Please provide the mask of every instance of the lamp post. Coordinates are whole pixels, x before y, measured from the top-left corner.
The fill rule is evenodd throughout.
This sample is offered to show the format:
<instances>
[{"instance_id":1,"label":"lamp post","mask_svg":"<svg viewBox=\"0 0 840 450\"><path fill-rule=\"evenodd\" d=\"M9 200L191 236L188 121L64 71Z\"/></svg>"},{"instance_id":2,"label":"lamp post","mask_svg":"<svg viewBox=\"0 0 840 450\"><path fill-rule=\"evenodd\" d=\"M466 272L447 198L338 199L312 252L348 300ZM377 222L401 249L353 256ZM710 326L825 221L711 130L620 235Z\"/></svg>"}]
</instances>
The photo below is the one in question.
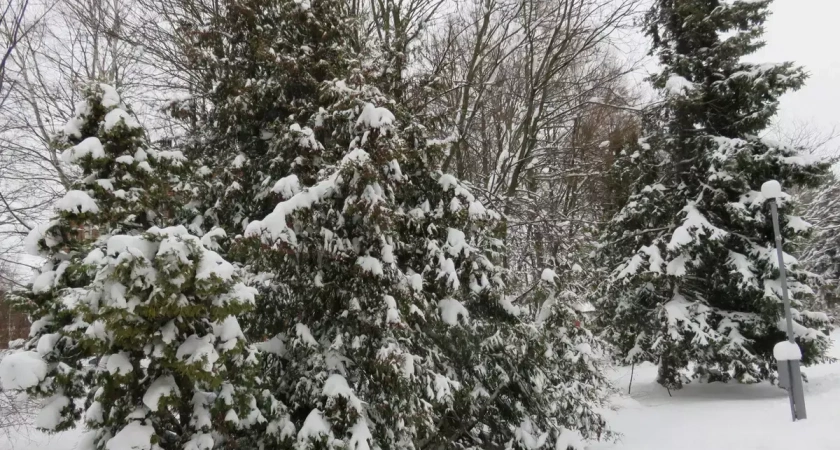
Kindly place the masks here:
<instances>
[{"instance_id":1,"label":"lamp post","mask_svg":"<svg viewBox=\"0 0 840 450\"><path fill-rule=\"evenodd\" d=\"M777 200L782 194L782 190L778 181L772 180L763 184L761 190L762 195L770 202L780 276L786 323L787 341L779 342L774 348L774 356L777 361L777 366L779 370L780 385L787 388L789 395L791 411L793 421L800 420L807 418L800 367L801 352L794 339L792 315L786 277L786 271L783 256L782 240L779 222Z\"/></svg>"}]
</instances>

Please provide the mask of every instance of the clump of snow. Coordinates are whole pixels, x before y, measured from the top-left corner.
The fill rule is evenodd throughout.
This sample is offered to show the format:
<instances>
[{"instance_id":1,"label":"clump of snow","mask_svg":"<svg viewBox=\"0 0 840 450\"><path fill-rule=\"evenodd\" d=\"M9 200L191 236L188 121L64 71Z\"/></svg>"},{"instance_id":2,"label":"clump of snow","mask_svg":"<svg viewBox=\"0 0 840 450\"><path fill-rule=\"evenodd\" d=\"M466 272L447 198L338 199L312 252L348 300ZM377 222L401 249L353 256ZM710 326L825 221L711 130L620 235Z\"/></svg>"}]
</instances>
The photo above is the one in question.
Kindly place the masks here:
<instances>
[{"instance_id":1,"label":"clump of snow","mask_svg":"<svg viewBox=\"0 0 840 450\"><path fill-rule=\"evenodd\" d=\"M514 435L521 447L527 450L535 450L544 446L549 434L548 432L540 433L533 425L530 419L526 417L526 418L514 431ZM566 448L557 446L557 449L567 450Z\"/></svg>"},{"instance_id":2,"label":"clump of snow","mask_svg":"<svg viewBox=\"0 0 840 450\"><path fill-rule=\"evenodd\" d=\"M236 317L232 315L225 318L220 324L214 325L214 334L216 334L221 342L226 342L242 338L244 339L244 335Z\"/></svg>"},{"instance_id":3,"label":"clump of snow","mask_svg":"<svg viewBox=\"0 0 840 450\"><path fill-rule=\"evenodd\" d=\"M47 270L37 275L33 281L31 290L35 294L39 294L47 292L52 289L56 275L56 272L52 270Z\"/></svg>"},{"instance_id":4,"label":"clump of snow","mask_svg":"<svg viewBox=\"0 0 840 450\"><path fill-rule=\"evenodd\" d=\"M58 333L52 333L48 334L42 335L39 339L36 349L39 355L43 356L48 354L53 350L61 335Z\"/></svg>"},{"instance_id":5,"label":"clump of snow","mask_svg":"<svg viewBox=\"0 0 840 450\"><path fill-rule=\"evenodd\" d=\"M42 408L39 413L34 424L38 427L47 430L53 430L58 426L61 421L61 411L65 408L70 405L70 400L68 397L61 395L57 395L50 398Z\"/></svg>"},{"instance_id":6,"label":"clump of snow","mask_svg":"<svg viewBox=\"0 0 840 450\"><path fill-rule=\"evenodd\" d=\"M655 244L648 246L641 246L640 251L648 256L648 260L651 272L657 273L661 273L662 269L661 268L664 261L661 255L659 248Z\"/></svg>"},{"instance_id":7,"label":"clump of snow","mask_svg":"<svg viewBox=\"0 0 840 450\"><path fill-rule=\"evenodd\" d=\"M296 336L303 342L308 345L313 347L317 346L317 342L314 338L308 326L301 323L297 323L295 328L296 332Z\"/></svg>"},{"instance_id":8,"label":"clump of snow","mask_svg":"<svg viewBox=\"0 0 840 450\"><path fill-rule=\"evenodd\" d=\"M801 351L798 345L789 341L783 341L775 344L773 351L774 357L777 361L800 360L802 356Z\"/></svg>"},{"instance_id":9,"label":"clump of snow","mask_svg":"<svg viewBox=\"0 0 840 450\"><path fill-rule=\"evenodd\" d=\"M217 227L204 234L201 238L201 244L205 247L211 250L219 250L220 248L219 244L217 243L217 239L221 239L227 236L224 228Z\"/></svg>"},{"instance_id":10,"label":"clump of snow","mask_svg":"<svg viewBox=\"0 0 840 450\"><path fill-rule=\"evenodd\" d=\"M301 188L299 180L295 174L282 178L276 182L272 189L272 192L281 194L283 198L288 199L297 194L301 191Z\"/></svg>"},{"instance_id":11,"label":"clump of snow","mask_svg":"<svg viewBox=\"0 0 840 450\"><path fill-rule=\"evenodd\" d=\"M463 252L467 255L469 255L472 249L466 242L466 237L463 231L453 228L448 228L446 246L450 255L455 256Z\"/></svg>"},{"instance_id":12,"label":"clump of snow","mask_svg":"<svg viewBox=\"0 0 840 450\"><path fill-rule=\"evenodd\" d=\"M787 219L787 226L795 232L798 233L806 231L812 228L812 224L804 220L798 216L790 216L790 215L786 217Z\"/></svg>"},{"instance_id":13,"label":"clump of snow","mask_svg":"<svg viewBox=\"0 0 840 450\"><path fill-rule=\"evenodd\" d=\"M152 445L151 440L155 433L153 427L148 425L144 425L136 421L132 421L120 430L114 437L107 441L105 446L106 450L152 450Z\"/></svg>"},{"instance_id":14,"label":"clump of snow","mask_svg":"<svg viewBox=\"0 0 840 450\"><path fill-rule=\"evenodd\" d=\"M47 372L47 364L38 353L31 351L24 351L7 354L0 359L0 384L3 390L24 390L35 386L45 379Z\"/></svg>"},{"instance_id":15,"label":"clump of snow","mask_svg":"<svg viewBox=\"0 0 840 450\"><path fill-rule=\"evenodd\" d=\"M680 254L669 262L666 267L666 271L667 275L682 276L686 274L686 267L689 260L687 256L683 254Z\"/></svg>"},{"instance_id":16,"label":"clump of snow","mask_svg":"<svg viewBox=\"0 0 840 450\"><path fill-rule=\"evenodd\" d=\"M176 352L176 357L190 364L201 362L203 371L211 371L214 363L218 360L219 356L213 345L214 337L211 333L201 338L194 334L187 338L187 340L180 345Z\"/></svg>"},{"instance_id":17,"label":"clump of snow","mask_svg":"<svg viewBox=\"0 0 840 450\"><path fill-rule=\"evenodd\" d=\"M475 201L470 203L468 211L470 218L483 218L487 212L484 206L479 201Z\"/></svg>"},{"instance_id":18,"label":"clump of snow","mask_svg":"<svg viewBox=\"0 0 840 450\"><path fill-rule=\"evenodd\" d=\"M771 180L764 183L761 188L761 193L764 198L769 199L774 199L782 197L782 190L781 186L779 182L775 180Z\"/></svg>"},{"instance_id":19,"label":"clump of snow","mask_svg":"<svg viewBox=\"0 0 840 450\"><path fill-rule=\"evenodd\" d=\"M59 211L68 212L76 214L83 213L98 213L99 209L94 200L85 192L77 190L70 190L55 204L55 208Z\"/></svg>"},{"instance_id":20,"label":"clump of snow","mask_svg":"<svg viewBox=\"0 0 840 450\"><path fill-rule=\"evenodd\" d=\"M400 321L399 311L397 307L396 301L393 296L388 295L384 295L384 299L387 308L386 313L386 323L399 323Z\"/></svg>"},{"instance_id":21,"label":"clump of snow","mask_svg":"<svg viewBox=\"0 0 840 450\"><path fill-rule=\"evenodd\" d=\"M278 203L273 212L268 215L262 220L257 220L248 224L245 231L245 237L259 236L265 233L264 237L270 240L282 239L291 244L296 244L296 237L293 230L289 229L287 222L287 217L297 210L308 208L329 195L335 190L340 171L336 171L327 179L322 181L310 188L297 194L285 201ZM342 164L348 163L348 154Z\"/></svg>"},{"instance_id":22,"label":"clump of snow","mask_svg":"<svg viewBox=\"0 0 840 450\"><path fill-rule=\"evenodd\" d=\"M414 273L409 276L409 283L413 290L418 292L422 291L423 287L423 280L422 275L418 274L419 273Z\"/></svg>"},{"instance_id":23,"label":"clump of snow","mask_svg":"<svg viewBox=\"0 0 840 450\"><path fill-rule=\"evenodd\" d=\"M166 375L158 378L150 385L143 397L143 404L153 411L158 411L159 402L162 397L179 396L180 392L172 375Z\"/></svg>"},{"instance_id":24,"label":"clump of snow","mask_svg":"<svg viewBox=\"0 0 840 450\"><path fill-rule=\"evenodd\" d=\"M122 109L116 108L106 114L104 121L104 130L108 132L120 123L124 123L127 128L131 129L140 127L140 125L135 118Z\"/></svg>"},{"instance_id":25,"label":"clump of snow","mask_svg":"<svg viewBox=\"0 0 840 450\"><path fill-rule=\"evenodd\" d=\"M361 400L357 398L353 391L349 386L344 376L337 374L331 374L326 381L322 389L322 394L328 397L335 397L340 396L346 398L352 407L353 406L359 412L363 411Z\"/></svg>"},{"instance_id":26,"label":"clump of snow","mask_svg":"<svg viewBox=\"0 0 840 450\"><path fill-rule=\"evenodd\" d=\"M120 352L120 353L109 355L106 360L106 370L111 374L123 375L133 372L133 367L126 352Z\"/></svg>"},{"instance_id":27,"label":"clump of snow","mask_svg":"<svg viewBox=\"0 0 840 450\"><path fill-rule=\"evenodd\" d=\"M53 247L58 244L58 241L48 235L47 231L58 223L57 221L49 221L51 222L37 224L29 232L24 240L24 249L26 253L32 256L41 256L41 251L39 247L39 240L44 239L47 247Z\"/></svg>"},{"instance_id":28,"label":"clump of snow","mask_svg":"<svg viewBox=\"0 0 840 450\"><path fill-rule=\"evenodd\" d=\"M560 433L555 444L555 448L559 450L566 450L570 449L577 450L583 450L587 448L586 442L578 430L570 430L561 426L560 429Z\"/></svg>"},{"instance_id":29,"label":"clump of snow","mask_svg":"<svg viewBox=\"0 0 840 450\"><path fill-rule=\"evenodd\" d=\"M675 229L670 242L667 247L672 251L693 242L697 238L710 232L709 239L716 240L725 236L726 232L712 225L700 211L696 208L696 202L691 201L681 211L686 213L686 217L681 226ZM694 233L696 237L691 234Z\"/></svg>"},{"instance_id":30,"label":"clump of snow","mask_svg":"<svg viewBox=\"0 0 840 450\"><path fill-rule=\"evenodd\" d=\"M665 88L667 92L673 95L680 95L685 92L689 92L695 89L694 84L689 81L685 78L681 76L675 75L671 75L667 81L666 80Z\"/></svg>"},{"instance_id":31,"label":"clump of snow","mask_svg":"<svg viewBox=\"0 0 840 450\"><path fill-rule=\"evenodd\" d=\"M212 278L214 275L225 281L230 280L234 273L235 267L217 253L211 250L205 250L202 256L196 271L196 278L200 280Z\"/></svg>"},{"instance_id":32,"label":"clump of snow","mask_svg":"<svg viewBox=\"0 0 840 450\"><path fill-rule=\"evenodd\" d=\"M285 335L281 334L275 336L267 341L256 344L261 351L283 357L287 354L287 351L285 339Z\"/></svg>"},{"instance_id":33,"label":"clump of snow","mask_svg":"<svg viewBox=\"0 0 840 450\"><path fill-rule=\"evenodd\" d=\"M542 281L552 282L552 284L557 276L557 275L555 271L551 269L547 268L542 271L541 278Z\"/></svg>"},{"instance_id":34,"label":"clump of snow","mask_svg":"<svg viewBox=\"0 0 840 450\"><path fill-rule=\"evenodd\" d=\"M308 440L310 438L318 438L321 436L331 436L331 427L328 421L323 416L323 415L319 409L315 408L308 415L303 424L298 432L297 438L299 442Z\"/></svg>"},{"instance_id":35,"label":"clump of snow","mask_svg":"<svg viewBox=\"0 0 840 450\"><path fill-rule=\"evenodd\" d=\"M377 107L370 103L366 103L361 114L360 115L357 120L357 125L362 124L370 128L378 128L389 127L393 125L395 118L393 114L385 108Z\"/></svg>"},{"instance_id":36,"label":"clump of snow","mask_svg":"<svg viewBox=\"0 0 840 450\"><path fill-rule=\"evenodd\" d=\"M119 95L116 89L108 84L100 83L99 86L103 92L101 101L101 105L106 108L114 107L119 105L121 100Z\"/></svg>"},{"instance_id":37,"label":"clump of snow","mask_svg":"<svg viewBox=\"0 0 840 450\"><path fill-rule=\"evenodd\" d=\"M514 305L510 297L504 296L499 298L499 303L505 311L513 316L518 317L522 312L522 308L516 305Z\"/></svg>"},{"instance_id":38,"label":"clump of snow","mask_svg":"<svg viewBox=\"0 0 840 450\"><path fill-rule=\"evenodd\" d=\"M375 275L383 275L383 270L381 262L377 259L373 257L367 256L362 256L357 259L356 264L361 267L365 271L371 273Z\"/></svg>"},{"instance_id":39,"label":"clump of snow","mask_svg":"<svg viewBox=\"0 0 840 450\"><path fill-rule=\"evenodd\" d=\"M184 445L184 450L213 450L215 442L211 434L203 433L200 432L193 435L188 442Z\"/></svg>"},{"instance_id":40,"label":"clump of snow","mask_svg":"<svg viewBox=\"0 0 840 450\"><path fill-rule=\"evenodd\" d=\"M64 151L61 156L63 161L68 164L75 163L87 156L91 156L92 159L100 159L106 157L103 146L99 139L96 137L88 137L79 144Z\"/></svg>"},{"instance_id":41,"label":"clump of snow","mask_svg":"<svg viewBox=\"0 0 840 450\"><path fill-rule=\"evenodd\" d=\"M368 427L366 420L362 417L350 429L351 436L348 445L348 450L371 450L370 444L373 440L373 437Z\"/></svg>"},{"instance_id":42,"label":"clump of snow","mask_svg":"<svg viewBox=\"0 0 840 450\"><path fill-rule=\"evenodd\" d=\"M114 235L107 240L106 247L106 251L108 255L115 256L124 252L139 254L143 255L146 259L151 260L154 258L157 248L155 244L140 236L118 235Z\"/></svg>"},{"instance_id":43,"label":"clump of snow","mask_svg":"<svg viewBox=\"0 0 840 450\"><path fill-rule=\"evenodd\" d=\"M434 373L434 390L435 398L439 400L452 397L452 388L458 389L461 385L459 382L452 380L444 375Z\"/></svg>"},{"instance_id":44,"label":"clump of snow","mask_svg":"<svg viewBox=\"0 0 840 450\"><path fill-rule=\"evenodd\" d=\"M84 123L84 118L89 112L89 108L86 101L79 101L74 106L74 111L73 115L63 127L63 133L69 136L81 137L81 130L80 130Z\"/></svg>"},{"instance_id":45,"label":"clump of snow","mask_svg":"<svg viewBox=\"0 0 840 450\"><path fill-rule=\"evenodd\" d=\"M454 299L448 298L439 301L438 305L440 309L441 317L444 322L452 326L458 325L458 317L462 316L465 320L469 318L469 313L462 303Z\"/></svg>"},{"instance_id":46,"label":"clump of snow","mask_svg":"<svg viewBox=\"0 0 840 450\"><path fill-rule=\"evenodd\" d=\"M90 406L85 412L84 421L89 422L96 424L102 423L104 419L103 412L103 405L98 401L93 401Z\"/></svg>"}]
</instances>

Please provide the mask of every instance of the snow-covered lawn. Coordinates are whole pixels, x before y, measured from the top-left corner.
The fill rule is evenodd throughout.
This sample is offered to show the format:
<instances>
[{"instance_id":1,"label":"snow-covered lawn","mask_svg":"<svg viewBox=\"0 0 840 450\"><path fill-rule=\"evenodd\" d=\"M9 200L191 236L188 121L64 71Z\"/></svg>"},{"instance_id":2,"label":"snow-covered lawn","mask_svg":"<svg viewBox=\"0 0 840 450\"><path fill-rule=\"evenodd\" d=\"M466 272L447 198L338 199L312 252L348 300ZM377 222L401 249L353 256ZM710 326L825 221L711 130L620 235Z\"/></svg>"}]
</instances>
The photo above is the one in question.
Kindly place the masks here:
<instances>
[{"instance_id":1,"label":"snow-covered lawn","mask_svg":"<svg viewBox=\"0 0 840 450\"><path fill-rule=\"evenodd\" d=\"M591 450L840 450L840 362L802 369L810 381L805 386L808 420L791 423L789 402L786 392L768 383L752 385L723 384L719 383L705 384L692 383L679 391L672 392L672 397L655 382L656 367L649 364L636 368L630 397L626 395L630 376L629 367L613 371L612 378L623 394L613 399L616 410L608 413L608 419L613 429L623 434L618 442L611 444L602 443L591 446ZM831 353L840 360L840 331L832 335L835 345Z\"/></svg>"},{"instance_id":2,"label":"snow-covered lawn","mask_svg":"<svg viewBox=\"0 0 840 450\"><path fill-rule=\"evenodd\" d=\"M616 369L611 374L616 384L624 393L614 398L615 410L607 413L612 428L622 434L618 442L592 444L589 450L840 450L840 363L805 368L809 381L805 387L809 419L795 423L791 423L788 399L785 392L766 383L751 385L693 383L669 397L667 392L655 383L656 369L653 365L636 366L631 396L626 395L630 372L629 368ZM6 435L0 434L0 450L74 450L81 431L76 430L49 436L33 430L26 430ZM840 358L840 345L836 345L832 351L833 357ZM840 342L840 332L835 332L833 336L835 343Z\"/></svg>"}]
</instances>

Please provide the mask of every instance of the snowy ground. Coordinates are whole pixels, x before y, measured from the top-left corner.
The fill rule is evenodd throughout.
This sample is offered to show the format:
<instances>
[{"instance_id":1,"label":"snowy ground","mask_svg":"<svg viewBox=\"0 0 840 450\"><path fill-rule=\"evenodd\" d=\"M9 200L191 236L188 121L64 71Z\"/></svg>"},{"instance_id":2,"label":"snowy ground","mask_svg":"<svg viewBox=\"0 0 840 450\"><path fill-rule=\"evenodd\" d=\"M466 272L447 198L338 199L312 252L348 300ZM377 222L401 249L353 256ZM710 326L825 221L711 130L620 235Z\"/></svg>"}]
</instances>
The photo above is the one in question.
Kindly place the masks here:
<instances>
[{"instance_id":1,"label":"snowy ground","mask_svg":"<svg viewBox=\"0 0 840 450\"><path fill-rule=\"evenodd\" d=\"M636 367L631 396L626 395L630 372L628 367L611 372L615 383L625 393L614 398L615 410L608 413L608 419L614 430L623 435L616 443L599 443L590 445L589 450L840 450L840 362L804 369L810 381L805 387L809 419L795 423L791 423L788 399L785 392L767 383L756 385L691 384L669 397L667 392L655 383L656 368L651 365ZM76 430L51 436L45 435L33 430L25 430L6 435L0 434L0 450L74 450L80 431ZM835 332L833 338L837 344L833 350L833 355L840 360L840 332Z\"/></svg>"},{"instance_id":2,"label":"snowy ground","mask_svg":"<svg viewBox=\"0 0 840 450\"><path fill-rule=\"evenodd\" d=\"M810 381L805 386L808 420L791 423L789 401L786 392L768 383L753 385L721 384L690 384L670 397L665 389L655 383L656 367L652 365L636 366L631 395L626 395L630 374L629 368L622 368L613 372L613 381L624 393L614 399L615 410L608 414L608 420L613 429L623 434L617 443L601 443L591 446L591 450L840 450L840 362L803 369ZM833 336L835 344L831 354L840 360L840 332L835 332Z\"/></svg>"}]
</instances>

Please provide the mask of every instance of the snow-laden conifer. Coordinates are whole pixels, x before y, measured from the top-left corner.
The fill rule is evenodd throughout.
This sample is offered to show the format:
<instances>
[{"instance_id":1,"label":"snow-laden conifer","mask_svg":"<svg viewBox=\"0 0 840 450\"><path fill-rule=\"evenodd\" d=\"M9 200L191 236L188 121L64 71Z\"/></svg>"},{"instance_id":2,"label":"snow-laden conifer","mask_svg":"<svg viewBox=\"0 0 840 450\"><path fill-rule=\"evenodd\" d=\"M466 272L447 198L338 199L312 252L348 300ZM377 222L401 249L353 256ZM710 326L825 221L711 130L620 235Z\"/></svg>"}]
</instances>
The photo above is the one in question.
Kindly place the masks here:
<instances>
[{"instance_id":1,"label":"snow-laden conifer","mask_svg":"<svg viewBox=\"0 0 840 450\"><path fill-rule=\"evenodd\" d=\"M290 417L299 449L318 445L359 447L477 447L503 445L532 448L583 438L598 438L604 431L604 423L596 410L605 397L604 383L589 333L582 328L574 310L555 297L545 298L539 323L504 295L504 272L499 265L504 221L474 197L467 185L438 169L445 146L427 138L421 125L399 121L388 107L372 103L371 88L352 83L333 84L338 101L325 112L339 132L352 135L345 156L316 183L278 203L272 213L246 227L247 260L282 292L261 309L268 334L265 378L272 381L271 392L286 405L298 405Z\"/></svg>"},{"instance_id":2,"label":"snow-laden conifer","mask_svg":"<svg viewBox=\"0 0 840 450\"><path fill-rule=\"evenodd\" d=\"M682 386L688 364L695 363L695 375L708 379L752 382L774 376L772 346L784 338L780 280L768 205L759 192L764 181L778 179L786 190L817 183L827 167L794 149L761 137L778 106L778 97L803 85L805 72L791 63L757 64L741 60L758 49L769 1L658 0L647 15L646 28L664 69L651 80L664 98L663 106L647 119L645 138L625 151L625 167L638 161L646 167L627 203L606 227L598 253L613 275L599 294L599 310L606 333L624 362L651 361L660 364L660 383L671 388ZM825 315L802 310L800 299L813 293L795 258L785 255L794 307L795 332L806 364L821 360L828 345ZM785 194L779 201L786 252L791 252L791 245L810 225L793 214L793 199Z\"/></svg>"},{"instance_id":3,"label":"snow-laden conifer","mask_svg":"<svg viewBox=\"0 0 840 450\"><path fill-rule=\"evenodd\" d=\"M223 233L217 230L199 239L177 223L191 214L183 206L191 191L181 180L187 161L181 153L150 148L143 129L110 86L95 85L86 90L85 100L76 105L75 114L56 141L65 162L76 166L81 177L55 206L55 218L35 228L28 238L31 252L47 259L27 290L15 294L18 305L29 312L34 324L24 348L0 361L3 389L22 389L45 400L35 425L49 431L60 431L81 420L89 430L79 448L103 450L154 449L217 449L251 426L266 426L273 413L282 410L270 396L253 396L257 362L255 349L246 342L236 317L253 305L255 291L238 281L233 267L212 250ZM259 408L264 405L268 419Z\"/></svg>"}]
</instances>

